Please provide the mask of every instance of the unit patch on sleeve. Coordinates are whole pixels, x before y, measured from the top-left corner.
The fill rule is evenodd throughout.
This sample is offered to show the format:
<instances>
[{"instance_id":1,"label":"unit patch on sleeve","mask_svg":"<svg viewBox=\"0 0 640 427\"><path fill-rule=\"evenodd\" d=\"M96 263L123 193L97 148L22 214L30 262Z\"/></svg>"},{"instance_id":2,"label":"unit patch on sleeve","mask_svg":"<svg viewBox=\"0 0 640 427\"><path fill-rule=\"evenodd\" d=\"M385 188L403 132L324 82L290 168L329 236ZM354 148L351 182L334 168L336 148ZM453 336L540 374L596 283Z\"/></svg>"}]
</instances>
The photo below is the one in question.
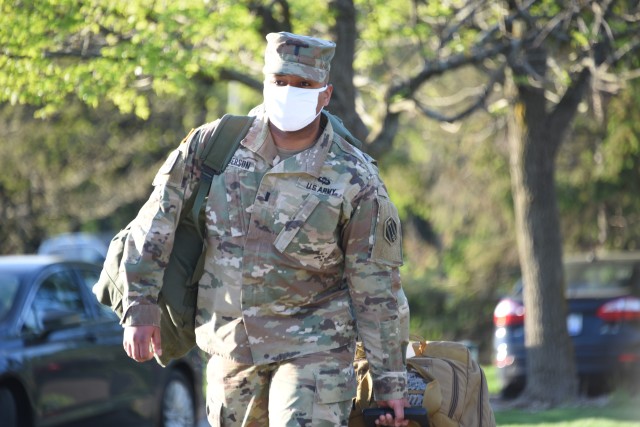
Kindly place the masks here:
<instances>
[{"instance_id":1,"label":"unit patch on sleeve","mask_svg":"<svg viewBox=\"0 0 640 427\"><path fill-rule=\"evenodd\" d=\"M377 197L377 201L378 209L375 228L375 232L371 256L373 261L392 266L398 266L402 265L402 245L401 226L397 210L391 201L384 197Z\"/></svg>"},{"instance_id":2,"label":"unit patch on sleeve","mask_svg":"<svg viewBox=\"0 0 640 427\"><path fill-rule=\"evenodd\" d=\"M392 245L395 243L398 237L398 224L394 218L390 217L386 219L384 227L384 236L388 243Z\"/></svg>"}]
</instances>

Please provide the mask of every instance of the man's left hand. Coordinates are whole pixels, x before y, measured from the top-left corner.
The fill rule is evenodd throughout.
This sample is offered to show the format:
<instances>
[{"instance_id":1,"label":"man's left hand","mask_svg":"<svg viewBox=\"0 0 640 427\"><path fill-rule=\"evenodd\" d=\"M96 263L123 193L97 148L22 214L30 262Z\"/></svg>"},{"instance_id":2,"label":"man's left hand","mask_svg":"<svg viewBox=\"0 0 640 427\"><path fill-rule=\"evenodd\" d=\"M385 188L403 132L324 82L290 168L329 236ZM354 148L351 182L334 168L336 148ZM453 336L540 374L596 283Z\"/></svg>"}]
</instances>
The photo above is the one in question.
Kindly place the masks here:
<instances>
[{"instance_id":1,"label":"man's left hand","mask_svg":"<svg viewBox=\"0 0 640 427\"><path fill-rule=\"evenodd\" d=\"M409 406L408 402L404 399L397 399L395 400L381 401L377 401L377 405L380 407L388 407L394 410L395 417L390 414L382 415L376 421L376 425L385 426L404 427L409 425L409 420L404 420L404 408Z\"/></svg>"}]
</instances>

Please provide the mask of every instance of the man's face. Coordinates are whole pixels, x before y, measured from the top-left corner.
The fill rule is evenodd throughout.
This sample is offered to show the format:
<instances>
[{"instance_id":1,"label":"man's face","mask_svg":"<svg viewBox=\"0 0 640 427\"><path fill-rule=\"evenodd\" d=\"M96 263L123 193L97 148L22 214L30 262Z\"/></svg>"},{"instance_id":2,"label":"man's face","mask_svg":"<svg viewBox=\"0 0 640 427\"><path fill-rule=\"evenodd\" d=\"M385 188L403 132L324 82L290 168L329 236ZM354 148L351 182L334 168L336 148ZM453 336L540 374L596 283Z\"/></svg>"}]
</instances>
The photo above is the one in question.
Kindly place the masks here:
<instances>
[{"instance_id":1,"label":"man's face","mask_svg":"<svg viewBox=\"0 0 640 427\"><path fill-rule=\"evenodd\" d=\"M264 85L268 85L269 84L279 86L291 86L306 89L315 89L325 87L324 83L319 82L295 75L286 74L266 74ZM318 104L316 109L316 113L319 113L322 108L327 106L331 97L333 86L327 83L327 89L319 94L318 99Z\"/></svg>"}]
</instances>

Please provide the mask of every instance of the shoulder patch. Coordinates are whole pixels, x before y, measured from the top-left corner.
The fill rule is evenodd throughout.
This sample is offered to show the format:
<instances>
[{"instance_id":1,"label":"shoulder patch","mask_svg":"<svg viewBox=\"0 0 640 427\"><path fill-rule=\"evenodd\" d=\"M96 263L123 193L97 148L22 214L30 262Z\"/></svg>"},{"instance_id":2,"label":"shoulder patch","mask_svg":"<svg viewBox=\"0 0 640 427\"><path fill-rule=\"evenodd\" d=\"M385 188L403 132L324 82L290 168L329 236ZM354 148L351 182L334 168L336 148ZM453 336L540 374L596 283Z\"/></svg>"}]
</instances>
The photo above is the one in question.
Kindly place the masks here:
<instances>
[{"instance_id":1,"label":"shoulder patch","mask_svg":"<svg viewBox=\"0 0 640 427\"><path fill-rule=\"evenodd\" d=\"M378 196L376 200L377 202L377 214L372 252L372 261L391 266L399 266L403 264L402 247L402 240L401 225L396 207L390 200L384 197Z\"/></svg>"}]
</instances>

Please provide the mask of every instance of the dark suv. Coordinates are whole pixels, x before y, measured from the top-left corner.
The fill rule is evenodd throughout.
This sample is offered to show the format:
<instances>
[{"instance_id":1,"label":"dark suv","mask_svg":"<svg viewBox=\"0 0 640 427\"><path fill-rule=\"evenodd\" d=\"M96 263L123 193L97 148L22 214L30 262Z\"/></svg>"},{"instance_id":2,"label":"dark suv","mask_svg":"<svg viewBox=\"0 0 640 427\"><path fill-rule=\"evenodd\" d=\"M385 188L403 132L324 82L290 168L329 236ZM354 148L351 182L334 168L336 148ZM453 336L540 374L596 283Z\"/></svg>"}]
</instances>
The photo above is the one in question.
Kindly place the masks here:
<instances>
[{"instance_id":1,"label":"dark suv","mask_svg":"<svg viewBox=\"0 0 640 427\"><path fill-rule=\"evenodd\" d=\"M640 382L640 252L612 254L597 257L587 255L567 258L564 267L568 313L567 327L575 349L577 371L581 381L582 390L588 394L597 394L607 391L616 384L616 380L623 379L631 384ZM526 379L526 352L524 342L524 324L526 315L522 299L522 281L517 281L513 294L500 300L494 311L494 354L503 397L514 397L523 389Z\"/></svg>"}]
</instances>

